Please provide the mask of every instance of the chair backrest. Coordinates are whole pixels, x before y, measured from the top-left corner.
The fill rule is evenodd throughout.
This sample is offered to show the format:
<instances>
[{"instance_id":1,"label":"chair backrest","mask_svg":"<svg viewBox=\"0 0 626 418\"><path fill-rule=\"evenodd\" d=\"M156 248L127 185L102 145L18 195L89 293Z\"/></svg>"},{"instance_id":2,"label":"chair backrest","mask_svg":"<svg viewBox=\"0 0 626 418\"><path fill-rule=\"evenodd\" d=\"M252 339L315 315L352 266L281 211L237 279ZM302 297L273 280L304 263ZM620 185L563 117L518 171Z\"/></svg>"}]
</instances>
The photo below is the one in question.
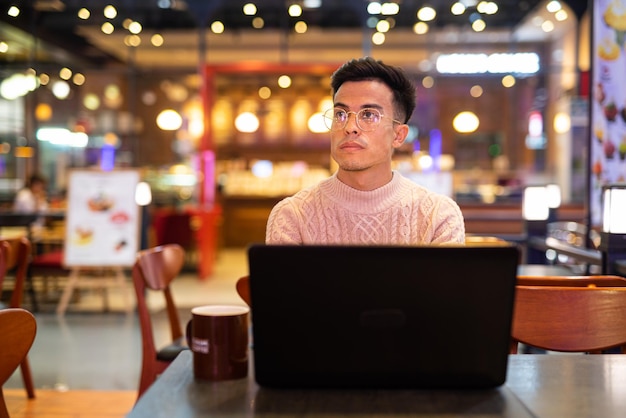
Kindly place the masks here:
<instances>
[{"instance_id":1,"label":"chair backrest","mask_svg":"<svg viewBox=\"0 0 626 418\"><path fill-rule=\"evenodd\" d=\"M35 317L27 310L20 308L9 308L0 310L0 335L2 339L2 347L0 350L0 416L4 416L8 417L8 413L2 392L1 387L11 376L17 368L24 360L34 341L37 327Z\"/></svg>"},{"instance_id":2,"label":"chair backrest","mask_svg":"<svg viewBox=\"0 0 626 418\"><path fill-rule=\"evenodd\" d=\"M489 246L502 245L504 246L513 245L512 243L501 238L493 236L475 235L467 234L465 237L465 245L472 246Z\"/></svg>"},{"instance_id":3,"label":"chair backrest","mask_svg":"<svg viewBox=\"0 0 626 418\"><path fill-rule=\"evenodd\" d=\"M532 286L553 286L576 287L626 287L626 278L614 275L592 275L588 276L517 276L517 285Z\"/></svg>"},{"instance_id":4,"label":"chair backrest","mask_svg":"<svg viewBox=\"0 0 626 418\"><path fill-rule=\"evenodd\" d=\"M20 307L22 304L24 288L28 270L28 265L31 253L31 244L28 238L24 237L13 237L11 238L0 238L0 243L5 253L5 267L2 273L6 275L6 272L13 271L15 280L11 298L9 302L9 307L14 308ZM2 280L0 280L0 285L2 284Z\"/></svg>"},{"instance_id":5,"label":"chair backrest","mask_svg":"<svg viewBox=\"0 0 626 418\"><path fill-rule=\"evenodd\" d=\"M549 286L545 285L532 286L518 285L516 289L516 296L512 328L512 336L511 353L517 353L517 342L548 350L566 352L584 352L597 353L609 348L622 346L622 352L626 352L626 287Z\"/></svg>"},{"instance_id":6,"label":"chair backrest","mask_svg":"<svg viewBox=\"0 0 626 418\"><path fill-rule=\"evenodd\" d=\"M236 289L239 296L250 306L251 304L249 281L249 276L242 276L237 280L236 285Z\"/></svg>"},{"instance_id":7,"label":"chair backrest","mask_svg":"<svg viewBox=\"0 0 626 418\"><path fill-rule=\"evenodd\" d=\"M2 291L4 279L6 274L6 260L8 256L9 245L5 240L0 240L0 292Z\"/></svg>"},{"instance_id":8,"label":"chair backrest","mask_svg":"<svg viewBox=\"0 0 626 418\"><path fill-rule=\"evenodd\" d=\"M132 270L132 274L137 300L137 307L142 337L143 355L147 358L156 358L157 348L154 341L151 317L146 298L146 289L154 291L161 291L164 295L171 333L172 341L183 336L182 329L179 319L179 315L171 293L170 284L181 272L184 262L184 250L179 244L168 244L143 250L138 252L136 260Z\"/></svg>"}]
</instances>

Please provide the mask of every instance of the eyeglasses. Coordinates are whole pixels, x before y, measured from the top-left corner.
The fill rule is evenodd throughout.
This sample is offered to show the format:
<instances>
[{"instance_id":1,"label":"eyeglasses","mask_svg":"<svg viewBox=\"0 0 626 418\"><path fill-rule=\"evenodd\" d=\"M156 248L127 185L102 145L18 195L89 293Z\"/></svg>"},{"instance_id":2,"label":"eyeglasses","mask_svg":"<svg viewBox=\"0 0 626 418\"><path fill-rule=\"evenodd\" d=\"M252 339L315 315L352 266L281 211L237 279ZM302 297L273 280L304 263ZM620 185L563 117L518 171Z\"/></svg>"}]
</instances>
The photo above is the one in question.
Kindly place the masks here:
<instances>
[{"instance_id":1,"label":"eyeglasses","mask_svg":"<svg viewBox=\"0 0 626 418\"><path fill-rule=\"evenodd\" d=\"M324 121L327 128L332 131L343 129L347 125L350 114L354 114L358 128L364 131L370 131L375 129L379 125L382 118L387 116L381 114L379 110L372 108L366 108L362 109L357 112L349 111L339 108L333 108L324 112ZM402 124L404 123L394 119L390 119L396 123Z\"/></svg>"}]
</instances>

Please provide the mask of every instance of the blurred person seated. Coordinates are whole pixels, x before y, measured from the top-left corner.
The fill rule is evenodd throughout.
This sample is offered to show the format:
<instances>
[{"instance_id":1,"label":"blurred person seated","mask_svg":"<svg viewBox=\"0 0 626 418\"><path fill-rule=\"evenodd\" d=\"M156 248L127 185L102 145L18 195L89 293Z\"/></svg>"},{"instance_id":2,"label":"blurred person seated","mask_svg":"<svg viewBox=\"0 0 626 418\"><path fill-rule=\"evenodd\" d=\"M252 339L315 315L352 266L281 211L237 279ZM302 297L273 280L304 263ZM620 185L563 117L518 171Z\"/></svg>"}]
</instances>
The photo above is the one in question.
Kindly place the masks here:
<instances>
[{"instance_id":1,"label":"blurred person seated","mask_svg":"<svg viewBox=\"0 0 626 418\"><path fill-rule=\"evenodd\" d=\"M433 192L392 170L393 152L404 143L409 132L408 122L415 108L416 90L413 83L399 67L387 65L370 57L350 60L340 67L331 77L334 108L323 115L330 132L331 154L339 169L332 176L277 203L269 215L266 231L266 244L350 244L413 245L455 243L462 244L465 240L464 218L457 203L447 196Z\"/></svg>"},{"instance_id":2,"label":"blurred person seated","mask_svg":"<svg viewBox=\"0 0 626 418\"><path fill-rule=\"evenodd\" d=\"M20 213L38 213L48 211L48 204L46 192L46 179L42 176L38 174L32 174L25 187L19 190L15 197L13 205L13 211ZM40 228L44 226L45 221L45 217L41 216L30 226Z\"/></svg>"}]
</instances>

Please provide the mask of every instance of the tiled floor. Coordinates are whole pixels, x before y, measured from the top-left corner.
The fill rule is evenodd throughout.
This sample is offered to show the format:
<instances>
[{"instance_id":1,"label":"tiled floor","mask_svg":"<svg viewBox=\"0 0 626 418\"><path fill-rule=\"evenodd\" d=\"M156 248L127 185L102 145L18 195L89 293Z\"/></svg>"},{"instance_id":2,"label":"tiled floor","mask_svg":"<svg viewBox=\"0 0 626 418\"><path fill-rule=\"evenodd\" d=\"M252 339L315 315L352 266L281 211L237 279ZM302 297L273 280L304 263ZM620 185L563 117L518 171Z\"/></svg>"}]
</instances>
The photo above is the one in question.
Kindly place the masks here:
<instances>
[{"instance_id":1,"label":"tiled floor","mask_svg":"<svg viewBox=\"0 0 626 418\"><path fill-rule=\"evenodd\" d=\"M139 325L134 309L127 312L124 305L124 293L110 289L110 312L102 312L102 296L94 291L82 290L79 299L71 304L66 314L60 318L55 312L55 306L44 306L41 312L35 313L38 325L37 337L28 355L36 388L46 388L62 390L137 390L141 358L141 341ZM235 291L235 281L249 272L244 249L224 249L219 252L213 275L202 281L194 273L186 273L176 280L172 287L176 304L181 310L181 320L184 324L190 317L189 308L200 305L227 303L244 304ZM154 311L157 325L154 331L157 342L167 340L166 316L162 310L161 294L150 296L149 302ZM7 388L23 388L19 368L3 387ZM135 301L129 278L127 292L131 293L130 301Z\"/></svg>"}]
</instances>

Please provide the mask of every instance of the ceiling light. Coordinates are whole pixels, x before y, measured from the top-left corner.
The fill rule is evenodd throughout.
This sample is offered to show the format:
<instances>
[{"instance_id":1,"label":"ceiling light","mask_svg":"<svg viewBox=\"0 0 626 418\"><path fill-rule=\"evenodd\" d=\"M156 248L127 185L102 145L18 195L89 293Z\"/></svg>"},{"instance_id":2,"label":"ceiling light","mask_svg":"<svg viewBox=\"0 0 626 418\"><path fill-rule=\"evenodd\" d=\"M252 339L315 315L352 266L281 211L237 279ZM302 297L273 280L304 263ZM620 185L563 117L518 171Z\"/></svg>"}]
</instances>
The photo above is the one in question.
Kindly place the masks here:
<instances>
[{"instance_id":1,"label":"ceiling light","mask_svg":"<svg viewBox=\"0 0 626 418\"><path fill-rule=\"evenodd\" d=\"M555 19L558 21L563 21L567 20L568 16L568 14L563 8L555 13Z\"/></svg>"},{"instance_id":2,"label":"ceiling light","mask_svg":"<svg viewBox=\"0 0 626 418\"><path fill-rule=\"evenodd\" d=\"M12 17L17 17L20 13L20 9L16 6L12 6L8 9L7 14Z\"/></svg>"},{"instance_id":3,"label":"ceiling light","mask_svg":"<svg viewBox=\"0 0 626 418\"><path fill-rule=\"evenodd\" d=\"M413 26L413 30L416 34L420 35L424 34L428 32L429 28L428 24L424 22L418 22Z\"/></svg>"},{"instance_id":4,"label":"ceiling light","mask_svg":"<svg viewBox=\"0 0 626 418\"><path fill-rule=\"evenodd\" d=\"M84 97L83 102L83 106L88 109L94 111L92 110L97 110L100 106L100 100L99 98L96 94L90 93Z\"/></svg>"},{"instance_id":5,"label":"ceiling light","mask_svg":"<svg viewBox=\"0 0 626 418\"><path fill-rule=\"evenodd\" d=\"M85 20L89 19L90 15L90 11L86 8L82 8L78 11L77 15L80 19Z\"/></svg>"},{"instance_id":6,"label":"ceiling light","mask_svg":"<svg viewBox=\"0 0 626 418\"><path fill-rule=\"evenodd\" d=\"M253 28L257 29L261 29L264 27L265 23L262 17L256 17L252 20L252 24Z\"/></svg>"},{"instance_id":7,"label":"ceiling light","mask_svg":"<svg viewBox=\"0 0 626 418\"><path fill-rule=\"evenodd\" d=\"M167 131L173 131L179 129L182 125L182 118L179 113L172 109L166 109L159 113L156 120L157 126L161 129Z\"/></svg>"},{"instance_id":8,"label":"ceiling light","mask_svg":"<svg viewBox=\"0 0 626 418\"><path fill-rule=\"evenodd\" d=\"M257 8L255 4L251 3L248 3L243 6L243 13L250 16L255 15L257 12Z\"/></svg>"},{"instance_id":9,"label":"ceiling light","mask_svg":"<svg viewBox=\"0 0 626 418\"><path fill-rule=\"evenodd\" d=\"M103 12L105 17L109 19L114 19L117 15L117 11L115 7L111 5L109 5L105 7Z\"/></svg>"},{"instance_id":10,"label":"ceiling light","mask_svg":"<svg viewBox=\"0 0 626 418\"><path fill-rule=\"evenodd\" d=\"M418 10L417 14L417 18L425 22L431 21L436 18L436 10L429 6L425 6Z\"/></svg>"},{"instance_id":11,"label":"ceiling light","mask_svg":"<svg viewBox=\"0 0 626 418\"><path fill-rule=\"evenodd\" d=\"M278 78L278 83L279 87L283 88L287 88L292 85L291 84L292 82L290 77L286 75L283 75Z\"/></svg>"},{"instance_id":12,"label":"ceiling light","mask_svg":"<svg viewBox=\"0 0 626 418\"><path fill-rule=\"evenodd\" d=\"M302 15L302 9L300 5L296 4L293 4L289 6L288 11L289 16L294 17L298 17Z\"/></svg>"},{"instance_id":13,"label":"ceiling light","mask_svg":"<svg viewBox=\"0 0 626 418\"><path fill-rule=\"evenodd\" d=\"M367 7L367 12L371 15L377 15L381 13L382 5L378 2L377 2L373 1L375 2L370 2Z\"/></svg>"},{"instance_id":14,"label":"ceiling light","mask_svg":"<svg viewBox=\"0 0 626 418\"><path fill-rule=\"evenodd\" d=\"M59 75L63 80L67 80L71 78L72 74L72 72L69 68L65 67L60 70Z\"/></svg>"},{"instance_id":15,"label":"ceiling light","mask_svg":"<svg viewBox=\"0 0 626 418\"><path fill-rule=\"evenodd\" d=\"M85 76L84 75L80 73L77 73L73 76L72 81L73 81L75 85L79 86L84 84L86 80Z\"/></svg>"},{"instance_id":16,"label":"ceiling light","mask_svg":"<svg viewBox=\"0 0 626 418\"><path fill-rule=\"evenodd\" d=\"M235 122L235 126L238 131L244 133L252 133L257 131L259 127L260 123L258 117L254 114L250 112L243 112L236 117Z\"/></svg>"},{"instance_id":17,"label":"ceiling light","mask_svg":"<svg viewBox=\"0 0 626 418\"><path fill-rule=\"evenodd\" d=\"M307 125L309 130L313 133L323 133L328 132L328 128L326 126L324 121L324 117L322 112L315 112L308 120Z\"/></svg>"},{"instance_id":18,"label":"ceiling light","mask_svg":"<svg viewBox=\"0 0 626 418\"><path fill-rule=\"evenodd\" d=\"M297 21L294 27L295 32L301 34L306 33L308 27L305 21Z\"/></svg>"},{"instance_id":19,"label":"ceiling light","mask_svg":"<svg viewBox=\"0 0 626 418\"><path fill-rule=\"evenodd\" d=\"M502 78L501 82L504 87L509 88L514 86L516 82L515 77L514 77L511 75L507 75Z\"/></svg>"},{"instance_id":20,"label":"ceiling light","mask_svg":"<svg viewBox=\"0 0 626 418\"><path fill-rule=\"evenodd\" d=\"M389 31L390 27L390 25L388 21L384 20L381 20L377 23L376 28L378 30L376 31L385 33Z\"/></svg>"},{"instance_id":21,"label":"ceiling light","mask_svg":"<svg viewBox=\"0 0 626 418\"><path fill-rule=\"evenodd\" d=\"M547 20L542 23L541 28L544 32L548 33L553 31L555 27L553 22Z\"/></svg>"},{"instance_id":22,"label":"ceiling light","mask_svg":"<svg viewBox=\"0 0 626 418\"><path fill-rule=\"evenodd\" d=\"M481 19L478 19L473 22L472 23L472 29L476 32L481 32L485 30L486 26L486 25L485 21Z\"/></svg>"},{"instance_id":23,"label":"ceiling light","mask_svg":"<svg viewBox=\"0 0 626 418\"><path fill-rule=\"evenodd\" d=\"M137 34L141 33L142 29L142 25L138 22L136 21L134 21L130 23L128 29L132 34Z\"/></svg>"},{"instance_id":24,"label":"ceiling light","mask_svg":"<svg viewBox=\"0 0 626 418\"><path fill-rule=\"evenodd\" d=\"M380 45L384 44L386 38L384 33L378 32L377 32L372 35L372 43L375 45Z\"/></svg>"},{"instance_id":25,"label":"ceiling light","mask_svg":"<svg viewBox=\"0 0 626 418\"><path fill-rule=\"evenodd\" d=\"M214 21L211 25L211 31L216 34L220 34L224 32L225 28L223 23L220 21Z\"/></svg>"},{"instance_id":26,"label":"ceiling light","mask_svg":"<svg viewBox=\"0 0 626 418\"><path fill-rule=\"evenodd\" d=\"M470 95L475 98L482 96L483 92L483 88L479 85L475 85L470 88Z\"/></svg>"},{"instance_id":27,"label":"ceiling light","mask_svg":"<svg viewBox=\"0 0 626 418\"><path fill-rule=\"evenodd\" d=\"M266 86L259 87L258 94L260 98L265 100L270 98L272 93L270 88Z\"/></svg>"},{"instance_id":28,"label":"ceiling light","mask_svg":"<svg viewBox=\"0 0 626 418\"><path fill-rule=\"evenodd\" d=\"M60 80L53 83L52 88L53 95L58 99L62 100L67 98L69 96L70 92L70 87L69 85L66 81Z\"/></svg>"},{"instance_id":29,"label":"ceiling light","mask_svg":"<svg viewBox=\"0 0 626 418\"><path fill-rule=\"evenodd\" d=\"M7 43L3 41L0 41L0 53L4 53L8 52L9 47Z\"/></svg>"},{"instance_id":30,"label":"ceiling light","mask_svg":"<svg viewBox=\"0 0 626 418\"><path fill-rule=\"evenodd\" d=\"M399 5L396 3L390 2L386 2L388 3L383 3L381 7L381 14L387 16L391 15L395 15L399 13Z\"/></svg>"},{"instance_id":31,"label":"ceiling light","mask_svg":"<svg viewBox=\"0 0 626 418\"><path fill-rule=\"evenodd\" d=\"M35 116L38 121L47 121L51 119L52 115L52 108L49 104L45 103L40 103L36 106L35 111Z\"/></svg>"},{"instance_id":32,"label":"ceiling light","mask_svg":"<svg viewBox=\"0 0 626 418\"><path fill-rule=\"evenodd\" d=\"M554 13L562 9L562 7L559 1L555 0L551 1L546 5L546 10L552 13Z\"/></svg>"},{"instance_id":33,"label":"ceiling light","mask_svg":"<svg viewBox=\"0 0 626 418\"><path fill-rule=\"evenodd\" d=\"M423 87L428 89L433 87L435 82L433 77L431 76L427 76L422 79L422 85Z\"/></svg>"},{"instance_id":34,"label":"ceiling light","mask_svg":"<svg viewBox=\"0 0 626 418\"><path fill-rule=\"evenodd\" d=\"M109 22L105 22L101 27L101 31L106 34L112 34L114 31L114 26Z\"/></svg>"},{"instance_id":35,"label":"ceiling light","mask_svg":"<svg viewBox=\"0 0 626 418\"><path fill-rule=\"evenodd\" d=\"M464 13L466 9L465 5L459 2L455 2L451 7L451 13L455 15L460 15Z\"/></svg>"},{"instance_id":36,"label":"ceiling light","mask_svg":"<svg viewBox=\"0 0 626 418\"><path fill-rule=\"evenodd\" d=\"M455 116L453 120L453 126L455 130L460 133L471 133L477 130L479 126L479 119L476 114L470 111L462 111Z\"/></svg>"},{"instance_id":37,"label":"ceiling light","mask_svg":"<svg viewBox=\"0 0 626 418\"><path fill-rule=\"evenodd\" d=\"M151 38L151 42L153 46L158 47L162 46L164 42L164 39L162 35L158 34L154 34Z\"/></svg>"}]
</instances>

